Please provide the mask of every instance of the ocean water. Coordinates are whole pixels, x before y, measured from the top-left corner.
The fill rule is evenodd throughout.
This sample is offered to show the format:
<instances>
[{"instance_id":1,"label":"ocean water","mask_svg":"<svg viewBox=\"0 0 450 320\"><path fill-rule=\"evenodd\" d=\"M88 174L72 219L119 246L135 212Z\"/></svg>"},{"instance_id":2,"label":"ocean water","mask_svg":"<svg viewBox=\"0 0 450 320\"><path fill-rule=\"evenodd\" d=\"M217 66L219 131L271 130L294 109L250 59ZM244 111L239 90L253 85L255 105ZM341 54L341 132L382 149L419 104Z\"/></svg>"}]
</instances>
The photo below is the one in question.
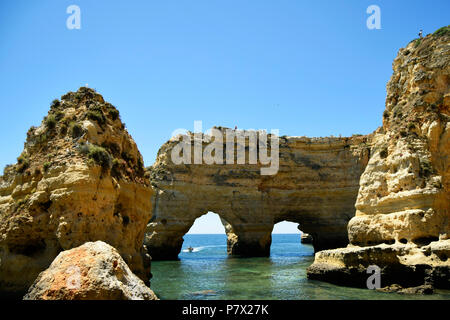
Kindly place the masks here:
<instances>
[{"instance_id":1,"label":"ocean water","mask_svg":"<svg viewBox=\"0 0 450 320\"><path fill-rule=\"evenodd\" d=\"M393 293L382 293L371 290L337 286L323 282L308 280L306 276L306 269L314 260L313 246L300 244L300 234L272 234L271 256L264 258L235 258L227 256L226 249L226 235L222 234L206 235L185 235L183 246L178 261L153 261L151 287L160 299L168 299L183 300L187 299L200 300L258 299L271 300L338 299L441 299L450 300L450 291L438 291L433 295L428 296L414 295L404 295ZM195 249L192 253L187 250L190 245Z\"/></svg>"}]
</instances>

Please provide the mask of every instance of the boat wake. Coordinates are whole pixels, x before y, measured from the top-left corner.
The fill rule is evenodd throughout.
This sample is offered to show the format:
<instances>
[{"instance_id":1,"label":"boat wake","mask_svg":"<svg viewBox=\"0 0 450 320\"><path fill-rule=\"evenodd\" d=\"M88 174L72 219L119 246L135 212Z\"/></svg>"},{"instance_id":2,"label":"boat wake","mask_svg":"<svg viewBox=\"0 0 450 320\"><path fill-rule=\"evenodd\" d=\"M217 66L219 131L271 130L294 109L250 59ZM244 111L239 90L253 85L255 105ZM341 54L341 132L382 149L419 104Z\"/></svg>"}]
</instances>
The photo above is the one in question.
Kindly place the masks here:
<instances>
[{"instance_id":1,"label":"boat wake","mask_svg":"<svg viewBox=\"0 0 450 320\"><path fill-rule=\"evenodd\" d=\"M201 251L206 248L221 247L227 246L225 245L212 245L210 246L206 246L194 247L192 251L191 252L198 252ZM188 248L184 249L183 248L182 252L190 252Z\"/></svg>"},{"instance_id":2,"label":"boat wake","mask_svg":"<svg viewBox=\"0 0 450 320\"><path fill-rule=\"evenodd\" d=\"M190 251L187 249L183 249L182 252L198 252L204 249L204 247L196 247L198 248L194 248L192 249L194 250Z\"/></svg>"}]
</instances>

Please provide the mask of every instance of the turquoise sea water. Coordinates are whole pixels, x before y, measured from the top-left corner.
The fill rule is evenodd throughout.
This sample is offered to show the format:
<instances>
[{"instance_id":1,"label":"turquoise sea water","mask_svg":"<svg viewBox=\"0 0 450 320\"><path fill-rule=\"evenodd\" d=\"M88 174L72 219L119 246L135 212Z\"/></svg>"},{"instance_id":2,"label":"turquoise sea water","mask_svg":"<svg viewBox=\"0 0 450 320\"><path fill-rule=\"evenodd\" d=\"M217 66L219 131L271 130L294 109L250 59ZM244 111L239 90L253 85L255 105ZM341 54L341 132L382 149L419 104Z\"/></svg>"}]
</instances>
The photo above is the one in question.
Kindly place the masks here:
<instances>
[{"instance_id":1,"label":"turquoise sea water","mask_svg":"<svg viewBox=\"0 0 450 320\"><path fill-rule=\"evenodd\" d=\"M152 261L152 274L151 287L160 299L212 299L253 299L288 300L317 299L443 299L450 300L450 291L438 291L432 296L404 295L393 293L382 293L364 289L341 287L322 282L306 279L306 268L313 262L314 256L312 245L301 245L299 234L272 234L271 256L267 258L236 258L228 257L226 251L226 236L221 234L213 235L186 235L179 261ZM190 246L195 247L194 252L190 253L186 250Z\"/></svg>"}]
</instances>

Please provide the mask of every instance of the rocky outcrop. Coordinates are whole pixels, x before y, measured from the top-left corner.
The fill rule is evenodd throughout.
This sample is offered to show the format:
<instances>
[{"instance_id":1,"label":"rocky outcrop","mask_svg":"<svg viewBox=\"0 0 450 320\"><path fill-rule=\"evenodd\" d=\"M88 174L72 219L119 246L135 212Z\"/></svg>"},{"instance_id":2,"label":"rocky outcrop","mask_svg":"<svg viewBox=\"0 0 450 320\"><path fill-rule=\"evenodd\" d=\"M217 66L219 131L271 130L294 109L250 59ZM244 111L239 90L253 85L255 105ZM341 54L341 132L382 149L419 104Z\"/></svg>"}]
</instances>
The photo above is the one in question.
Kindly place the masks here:
<instances>
[{"instance_id":1,"label":"rocky outcrop","mask_svg":"<svg viewBox=\"0 0 450 320\"><path fill-rule=\"evenodd\" d=\"M407 245L395 244L391 245L383 244L375 246L361 247L351 245L344 249L326 250L316 253L314 264L307 269L309 279L327 281L335 284L366 288L368 279L374 272L369 270L369 266L376 266L380 268L381 287L397 284L404 288L415 287L424 285L431 285L438 288L449 288L450 271L447 260L450 240L435 241L426 246L419 247L413 244Z\"/></svg>"},{"instance_id":2,"label":"rocky outcrop","mask_svg":"<svg viewBox=\"0 0 450 320\"><path fill-rule=\"evenodd\" d=\"M313 243L313 239L311 235L306 233L302 233L301 236L301 243L304 244L311 244Z\"/></svg>"},{"instance_id":3,"label":"rocky outcrop","mask_svg":"<svg viewBox=\"0 0 450 320\"><path fill-rule=\"evenodd\" d=\"M311 279L319 279L365 287L366 270L369 265L378 265L382 271L381 277L383 285L400 284L414 287L425 283L437 287L450 288L450 210L450 167L450 28L446 27L431 35L414 41L400 51L393 64L393 74L387 86L386 110L383 115L383 131L374 135L370 161L360 179L360 187L356 203L356 216L350 220L348 227L350 245L346 249L330 250L317 253L314 264L309 268L308 275Z\"/></svg>"},{"instance_id":4,"label":"rocky outcrop","mask_svg":"<svg viewBox=\"0 0 450 320\"><path fill-rule=\"evenodd\" d=\"M210 211L220 215L228 237L228 253L233 255L250 256L266 256L270 255L271 233L275 224L284 220L299 223L301 230L313 235L315 250L338 247L348 243L346 226L355 213L354 205L359 187L359 179L368 161L369 153L370 136L356 136L348 138L279 137L279 171L273 175L261 175L261 168L265 166L259 162L255 164L249 164L249 138L240 143L234 138L227 139L225 128L215 128L221 132L224 147L229 143L237 150L245 150L245 163L238 164L236 151L234 164L174 164L171 157L177 145L189 140L193 151L195 143L203 141L203 153L209 144L204 141L213 141L208 135L194 138L194 134L182 135L173 138L160 148L155 165L148 170L155 193L153 200L153 217L148 226L145 241L153 259L176 259L181 248L184 236L197 218ZM251 136L252 132L240 131L243 135Z\"/></svg>"},{"instance_id":5,"label":"rocky outcrop","mask_svg":"<svg viewBox=\"0 0 450 320\"><path fill-rule=\"evenodd\" d=\"M400 294L413 294L418 295L416 294L426 295L433 294L434 292L434 288L430 285L420 285L422 286L404 288L400 286L397 284L392 284L394 285L387 286L383 288L377 289L376 290L380 292L392 293L394 292Z\"/></svg>"},{"instance_id":6,"label":"rocky outcrop","mask_svg":"<svg viewBox=\"0 0 450 320\"><path fill-rule=\"evenodd\" d=\"M101 241L88 242L79 247L61 252L47 269L40 274L25 296L24 300L157 300L155 294L145 285L143 281L133 274L116 249Z\"/></svg>"},{"instance_id":7,"label":"rocky outcrop","mask_svg":"<svg viewBox=\"0 0 450 320\"><path fill-rule=\"evenodd\" d=\"M135 143L126 130L115 107L104 101L101 95L88 88L81 88L76 92L70 92L52 103L50 111L40 126L31 128L28 132L24 150L18 159L17 164L6 167L0 181L0 293L5 294L24 294L39 273L47 268L59 252L79 246L88 241L102 240L116 248L135 274L148 283L150 276L150 259L143 245L145 227L151 216L151 202L152 190L144 176L143 161Z\"/></svg>"}]
</instances>

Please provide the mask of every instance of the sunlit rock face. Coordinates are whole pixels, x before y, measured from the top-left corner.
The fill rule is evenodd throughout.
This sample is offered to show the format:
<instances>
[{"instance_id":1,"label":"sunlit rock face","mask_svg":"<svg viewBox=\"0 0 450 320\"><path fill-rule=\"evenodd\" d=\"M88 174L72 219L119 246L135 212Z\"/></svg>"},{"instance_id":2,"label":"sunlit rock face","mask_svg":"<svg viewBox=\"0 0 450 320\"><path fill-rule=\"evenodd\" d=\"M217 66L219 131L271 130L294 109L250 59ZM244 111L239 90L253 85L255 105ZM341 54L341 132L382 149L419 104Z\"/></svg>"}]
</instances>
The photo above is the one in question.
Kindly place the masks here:
<instances>
[{"instance_id":1,"label":"sunlit rock face","mask_svg":"<svg viewBox=\"0 0 450 320\"><path fill-rule=\"evenodd\" d=\"M23 300L157 300L156 296L150 288L145 285L143 281L133 274L116 249L101 241L87 242L80 246L60 253L46 270L41 272L25 296Z\"/></svg>"},{"instance_id":2,"label":"sunlit rock face","mask_svg":"<svg viewBox=\"0 0 450 320\"><path fill-rule=\"evenodd\" d=\"M372 264L377 264L382 268L384 285L401 282L413 286L426 282L438 287L450 288L450 245L449 241L450 231L450 161L450 29L447 27L423 39L411 42L406 48L401 49L393 63L393 74L387 86L386 110L383 115L383 132L374 135L370 161L361 177L356 206L356 216L350 220L348 227L350 248L320 252L316 256L315 262L309 271L310 278L341 282L349 274L365 275L358 281L348 280L352 285L365 286L366 268Z\"/></svg>"},{"instance_id":3,"label":"sunlit rock face","mask_svg":"<svg viewBox=\"0 0 450 320\"><path fill-rule=\"evenodd\" d=\"M23 295L39 273L47 268L60 251L71 249L89 241L101 240L115 247L135 274L148 283L150 276L150 259L143 245L144 232L151 215L151 203L152 189L145 178L142 158L135 143L126 130L115 107L104 101L101 95L88 88L81 88L76 92L70 92L53 102L50 111L39 127L32 127L28 132L24 150L18 159L18 163L5 168L4 176L0 177L0 294Z\"/></svg>"},{"instance_id":4,"label":"sunlit rock face","mask_svg":"<svg viewBox=\"0 0 450 320\"><path fill-rule=\"evenodd\" d=\"M152 185L155 191L153 198L153 218L147 229L145 242L153 259L176 259L181 248L184 236L197 218L210 211L220 215L228 237L228 253L232 255L249 256L266 256L270 255L271 235L274 224L285 220L301 224L299 229L312 235L315 249L334 248L348 244L347 223L355 214L355 203L359 186L359 179L368 161L369 153L370 136L356 136L349 138L325 138L279 137L279 171L273 175L262 175L260 169L265 166L260 163L249 165L249 139L234 150L245 150L245 164L237 164L237 151L234 164L174 164L172 157L173 149L187 136L193 138L193 134L173 138L160 148L155 165L149 169ZM235 140L227 139L224 128L218 128L223 134L223 145ZM191 139L193 153L195 139ZM209 144L203 143L203 151Z\"/></svg>"}]
</instances>

